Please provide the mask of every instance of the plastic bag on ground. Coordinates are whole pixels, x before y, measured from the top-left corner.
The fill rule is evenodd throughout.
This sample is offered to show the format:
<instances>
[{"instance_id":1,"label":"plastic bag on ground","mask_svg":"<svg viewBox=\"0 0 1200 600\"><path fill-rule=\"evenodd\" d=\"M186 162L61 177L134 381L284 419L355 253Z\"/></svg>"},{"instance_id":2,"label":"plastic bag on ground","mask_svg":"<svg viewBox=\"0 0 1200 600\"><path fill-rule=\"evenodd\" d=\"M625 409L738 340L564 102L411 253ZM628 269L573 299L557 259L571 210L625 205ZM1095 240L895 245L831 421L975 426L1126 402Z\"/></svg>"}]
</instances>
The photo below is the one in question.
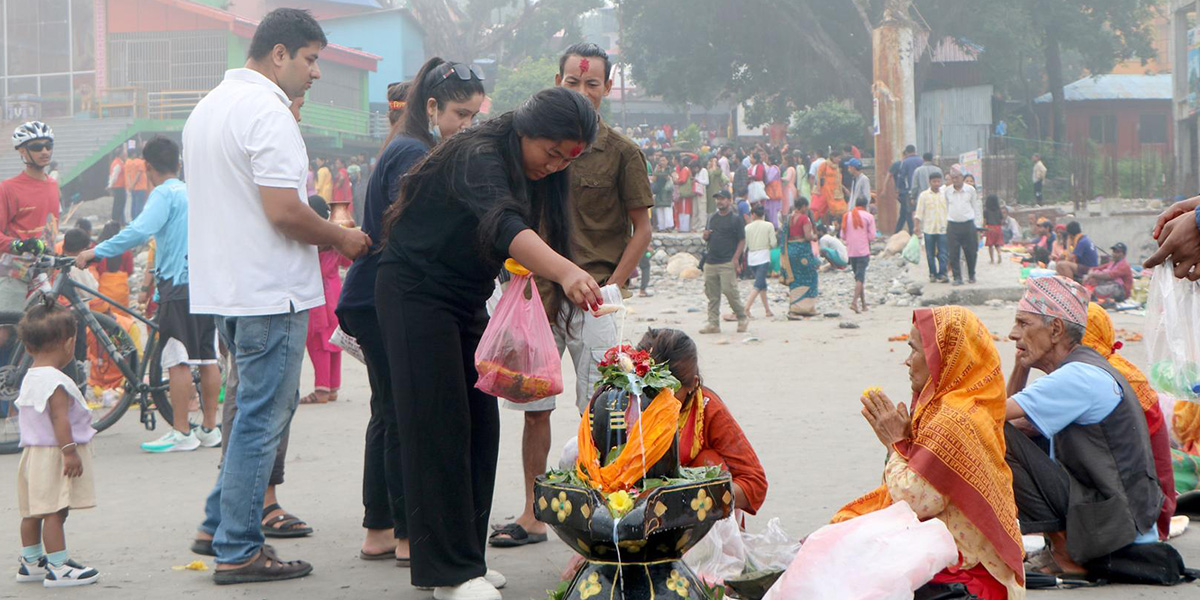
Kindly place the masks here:
<instances>
[{"instance_id":1,"label":"plastic bag on ground","mask_svg":"<svg viewBox=\"0 0 1200 600\"><path fill-rule=\"evenodd\" d=\"M487 393L518 403L527 403L561 393L563 389L561 361L543 304L529 272L510 259L505 265L514 276L503 293L476 349L475 358L478 380L475 387Z\"/></svg>"},{"instance_id":2,"label":"plastic bag on ground","mask_svg":"<svg viewBox=\"0 0 1200 600\"><path fill-rule=\"evenodd\" d=\"M743 541L743 534L734 515L718 521L704 538L685 554L684 561L707 585L720 585L727 579L741 575L746 568L746 547Z\"/></svg>"},{"instance_id":3,"label":"plastic bag on ground","mask_svg":"<svg viewBox=\"0 0 1200 600\"><path fill-rule=\"evenodd\" d=\"M784 570L792 563L800 549L801 543L788 536L781 526L779 518L773 518L768 521L766 528L760 534L754 534L743 532L742 536L746 551L747 571Z\"/></svg>"},{"instance_id":4,"label":"plastic bag on ground","mask_svg":"<svg viewBox=\"0 0 1200 600\"><path fill-rule=\"evenodd\" d=\"M912 236L906 244L902 252L903 258L907 261L914 264L919 264L921 255L920 241L918 237Z\"/></svg>"},{"instance_id":5,"label":"plastic bag on ground","mask_svg":"<svg viewBox=\"0 0 1200 600\"><path fill-rule=\"evenodd\" d=\"M888 508L841 523L824 526L808 537L788 569L769 591L764 600L911 600L916 589L931 580L933 576L958 561L958 553L953 537L943 523L935 518L921 523L906 502L898 502Z\"/></svg>"},{"instance_id":6,"label":"plastic bag on ground","mask_svg":"<svg viewBox=\"0 0 1200 600\"><path fill-rule=\"evenodd\" d=\"M1200 395L1200 340L1198 327L1200 323L1200 284L1174 277L1172 264L1168 262L1154 269L1147 303L1146 345L1150 367L1147 373L1151 385L1161 393L1176 399L1196 402Z\"/></svg>"}]
</instances>

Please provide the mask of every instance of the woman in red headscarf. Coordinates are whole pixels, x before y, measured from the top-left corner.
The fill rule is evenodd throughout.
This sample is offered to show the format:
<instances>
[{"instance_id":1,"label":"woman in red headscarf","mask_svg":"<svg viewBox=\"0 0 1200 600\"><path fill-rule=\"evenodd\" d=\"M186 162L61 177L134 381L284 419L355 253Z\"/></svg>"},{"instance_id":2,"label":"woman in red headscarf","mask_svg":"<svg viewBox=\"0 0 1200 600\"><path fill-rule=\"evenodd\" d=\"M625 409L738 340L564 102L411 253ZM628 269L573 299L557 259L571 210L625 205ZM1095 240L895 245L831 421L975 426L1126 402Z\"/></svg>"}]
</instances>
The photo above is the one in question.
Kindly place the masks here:
<instances>
[{"instance_id":1,"label":"woman in red headscarf","mask_svg":"<svg viewBox=\"0 0 1200 600\"><path fill-rule=\"evenodd\" d=\"M1115 339L1115 331L1110 317L1104 308L1094 302L1088 304L1087 326L1081 343L1097 352L1123 375L1138 397L1139 403L1145 414L1150 435L1150 443L1159 482L1165 498L1157 523L1160 540L1168 539L1171 518L1174 514L1177 501L1169 435L1165 425L1165 418L1159 405L1157 392L1152 388L1145 375L1134 365L1117 352L1123 345Z\"/></svg>"},{"instance_id":2,"label":"woman in red headscarf","mask_svg":"<svg viewBox=\"0 0 1200 600\"><path fill-rule=\"evenodd\" d=\"M934 576L933 584L961 583L974 595L987 600L1024 599L1023 551L1018 526L1011 471L1006 463L1004 433L1006 395L999 357L988 329L969 310L956 306L916 310L909 340L911 352L907 361L913 397L911 419L905 404L894 405L880 389L869 389L862 396L863 414L890 453L884 472L884 485L842 508L832 520L840 522L888 507L895 501L906 501L921 520L936 518L946 524L959 549L959 563Z\"/></svg>"}]
</instances>

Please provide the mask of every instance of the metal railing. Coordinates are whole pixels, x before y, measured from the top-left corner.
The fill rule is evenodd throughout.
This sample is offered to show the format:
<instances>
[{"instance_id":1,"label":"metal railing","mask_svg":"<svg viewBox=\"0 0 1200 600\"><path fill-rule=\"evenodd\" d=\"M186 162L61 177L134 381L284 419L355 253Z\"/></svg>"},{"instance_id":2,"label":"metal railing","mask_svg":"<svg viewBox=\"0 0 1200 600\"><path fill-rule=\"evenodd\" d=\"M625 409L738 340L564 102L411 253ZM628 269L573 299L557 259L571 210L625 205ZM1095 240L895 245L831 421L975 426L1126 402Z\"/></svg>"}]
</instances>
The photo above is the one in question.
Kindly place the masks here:
<instances>
[{"instance_id":1,"label":"metal railing","mask_svg":"<svg viewBox=\"0 0 1200 600\"><path fill-rule=\"evenodd\" d=\"M186 119L201 99L207 95L207 91L174 90L170 91L152 92L147 94L147 114L150 119Z\"/></svg>"},{"instance_id":2,"label":"metal railing","mask_svg":"<svg viewBox=\"0 0 1200 600\"><path fill-rule=\"evenodd\" d=\"M371 134L371 112L328 105L306 103L301 109L301 128L313 128L328 131L361 136L367 136Z\"/></svg>"}]
</instances>

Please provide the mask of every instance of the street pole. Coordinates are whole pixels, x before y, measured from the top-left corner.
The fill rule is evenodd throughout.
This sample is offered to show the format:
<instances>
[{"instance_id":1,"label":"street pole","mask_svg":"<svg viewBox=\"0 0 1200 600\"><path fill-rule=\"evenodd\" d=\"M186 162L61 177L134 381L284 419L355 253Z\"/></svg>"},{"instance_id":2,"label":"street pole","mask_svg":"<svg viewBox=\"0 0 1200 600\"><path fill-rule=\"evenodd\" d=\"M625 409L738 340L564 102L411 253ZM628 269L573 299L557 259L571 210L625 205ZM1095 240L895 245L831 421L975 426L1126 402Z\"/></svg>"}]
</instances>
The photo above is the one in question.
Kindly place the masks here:
<instances>
[{"instance_id":1,"label":"street pole","mask_svg":"<svg viewBox=\"0 0 1200 600\"><path fill-rule=\"evenodd\" d=\"M876 181L883 181L883 175L900 155L905 145L916 142L914 70L914 24L908 16L912 0L886 0L884 21L872 32L874 80L872 84ZM899 202L894 186L892 190L880 190L880 226L883 231L894 231L899 215Z\"/></svg>"}]
</instances>

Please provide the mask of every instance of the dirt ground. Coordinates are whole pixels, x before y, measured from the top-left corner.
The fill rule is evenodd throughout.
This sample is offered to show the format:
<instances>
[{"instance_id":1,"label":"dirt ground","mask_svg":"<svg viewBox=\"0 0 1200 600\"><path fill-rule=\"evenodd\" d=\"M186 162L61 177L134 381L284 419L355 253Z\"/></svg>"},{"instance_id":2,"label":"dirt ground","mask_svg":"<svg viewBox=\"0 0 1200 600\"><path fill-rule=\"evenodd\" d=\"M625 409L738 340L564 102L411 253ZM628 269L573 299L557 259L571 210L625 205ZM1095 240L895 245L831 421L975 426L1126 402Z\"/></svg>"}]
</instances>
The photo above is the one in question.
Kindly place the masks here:
<instances>
[{"instance_id":1,"label":"dirt ground","mask_svg":"<svg viewBox=\"0 0 1200 600\"><path fill-rule=\"evenodd\" d=\"M203 500L215 480L218 450L158 456L141 452L137 444L160 434L143 431L132 414L94 440L99 507L72 515L67 530L72 555L103 572L98 585L61 593L14 583L9 575L0 577L0 598L45 598L67 594L80 598L259 598L316 599L381 597L413 600L433 597L410 586L408 572L387 562L364 562L357 557L362 534L361 479L364 428L368 418L368 386L364 367L346 358L342 400L332 404L300 407L294 421L286 482L279 490L283 505L312 524L317 532L309 539L273 541L283 558L305 558L316 565L312 576L292 582L217 588L211 581L211 573L172 569L200 558L187 551L191 534L201 519ZM755 531L777 516L791 536L799 538L822 526L840 505L879 484L885 452L859 413L858 395L865 387L880 386L895 399L908 397L904 344L886 338L909 331L912 309L884 306L865 314L794 322L778 319L753 321L748 334L725 333L709 336L695 335L704 322L697 281L681 286L659 282L657 296L633 299L623 335L635 343L648 326L680 328L698 338L704 382L720 393L742 425L765 465L770 485L766 505L748 526ZM556 583L571 551L554 539L528 548L490 551L489 564L508 576L505 598L541 600ZM522 502L520 457L521 415L502 409L502 446L492 522L503 522L517 513ZM1198 598L1200 584L1170 588L1128 587L1029 593L1036 598ZM8 548L15 569L18 518L12 483L19 456L0 456L0 468L10 483L0 487L0 532L0 547ZM1013 308L1008 304L974 308L993 331L1005 337L1012 324ZM553 417L555 449L572 436L579 419L569 401ZM1174 542L1191 566L1200 566L1200 532L1190 531ZM981 278L1011 281L1013 266L981 266ZM1117 327L1138 331L1141 317L1116 315ZM1132 342L1123 352L1137 363L1144 363L1144 345ZM1006 370L1012 365L1011 342L998 343ZM311 371L306 364L302 394L311 386ZM858 329L840 329L842 321L858 324ZM574 389L569 372L565 389Z\"/></svg>"}]
</instances>

